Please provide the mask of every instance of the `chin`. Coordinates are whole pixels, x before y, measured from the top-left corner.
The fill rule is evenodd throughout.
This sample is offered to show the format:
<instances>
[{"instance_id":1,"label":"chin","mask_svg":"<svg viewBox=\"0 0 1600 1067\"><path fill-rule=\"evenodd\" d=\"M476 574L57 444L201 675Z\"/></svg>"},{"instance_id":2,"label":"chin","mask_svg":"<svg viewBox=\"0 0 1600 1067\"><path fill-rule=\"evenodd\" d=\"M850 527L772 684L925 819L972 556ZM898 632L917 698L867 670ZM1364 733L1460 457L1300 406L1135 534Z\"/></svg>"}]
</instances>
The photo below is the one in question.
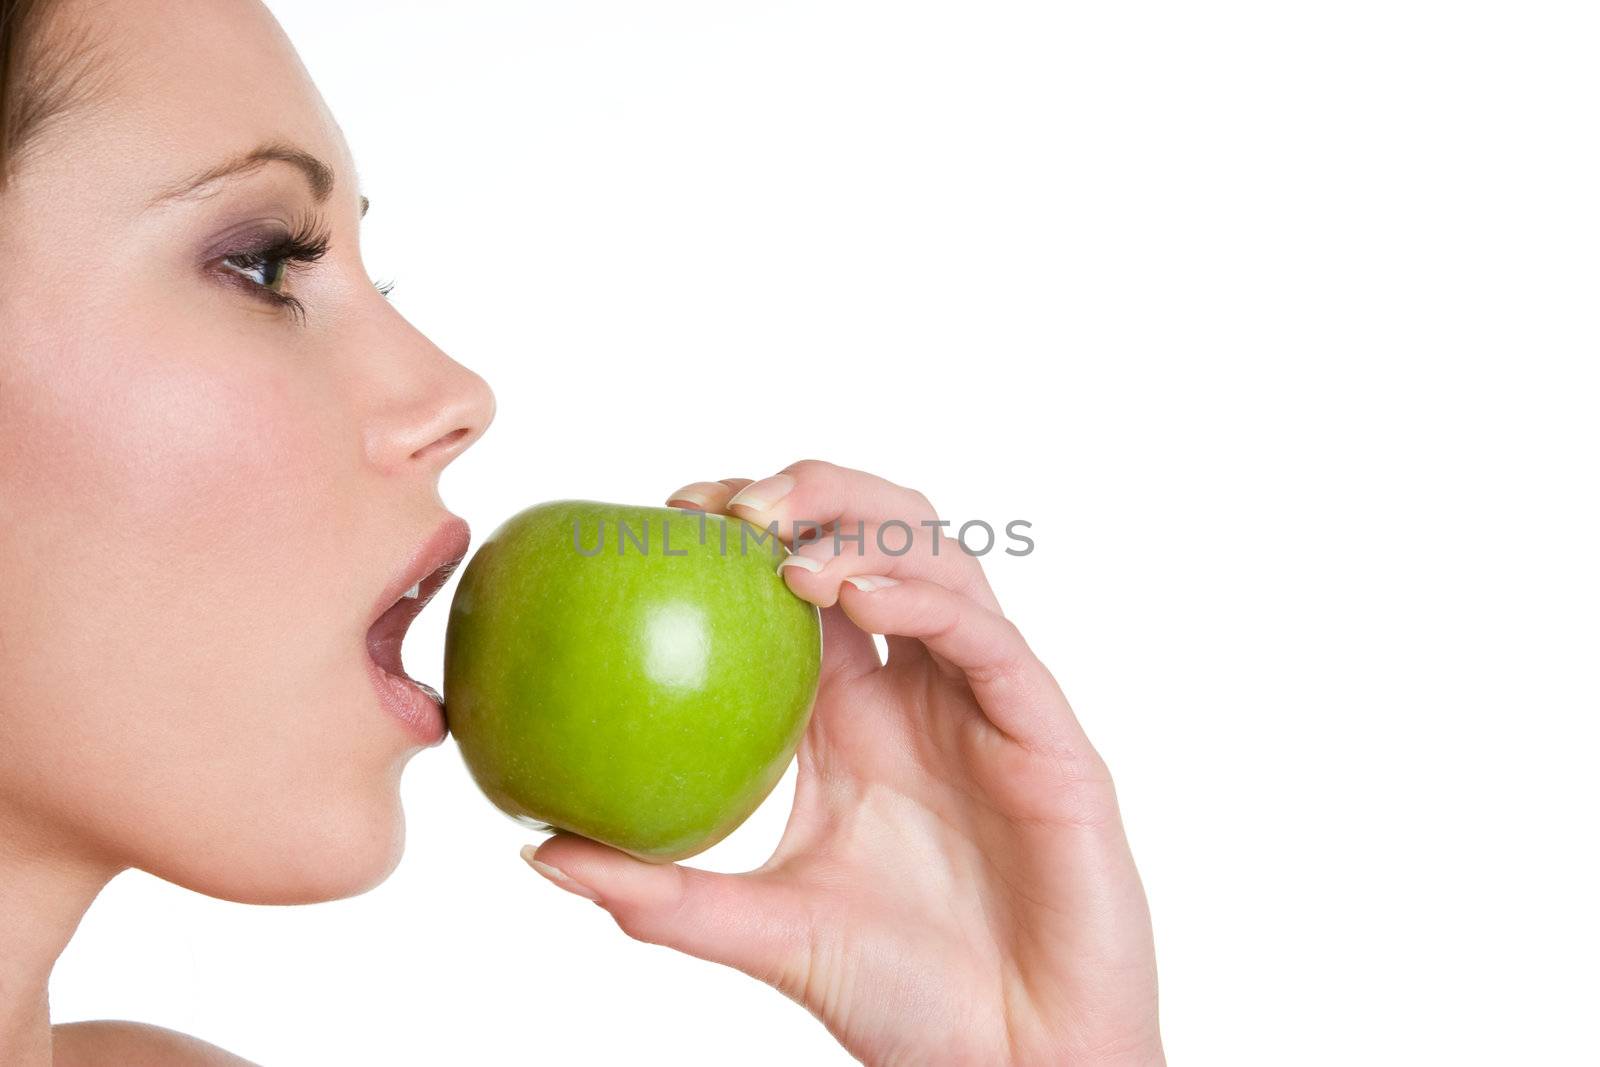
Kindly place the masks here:
<instances>
[{"instance_id":1,"label":"chin","mask_svg":"<svg viewBox=\"0 0 1600 1067\"><path fill-rule=\"evenodd\" d=\"M284 881L279 890L283 898L275 903L313 903L343 899L363 894L385 881L398 866L404 850L404 822L397 809L393 827L360 841L328 848L319 864L301 862L293 868L294 877Z\"/></svg>"},{"instance_id":2,"label":"chin","mask_svg":"<svg viewBox=\"0 0 1600 1067\"><path fill-rule=\"evenodd\" d=\"M239 903L271 905L310 904L357 896L381 884L396 868L404 850L405 826L397 792L391 797L363 805L331 806L306 812L304 818L258 822L250 831L201 846L189 841L186 855L175 863L144 866L149 873L202 894Z\"/></svg>"}]
</instances>

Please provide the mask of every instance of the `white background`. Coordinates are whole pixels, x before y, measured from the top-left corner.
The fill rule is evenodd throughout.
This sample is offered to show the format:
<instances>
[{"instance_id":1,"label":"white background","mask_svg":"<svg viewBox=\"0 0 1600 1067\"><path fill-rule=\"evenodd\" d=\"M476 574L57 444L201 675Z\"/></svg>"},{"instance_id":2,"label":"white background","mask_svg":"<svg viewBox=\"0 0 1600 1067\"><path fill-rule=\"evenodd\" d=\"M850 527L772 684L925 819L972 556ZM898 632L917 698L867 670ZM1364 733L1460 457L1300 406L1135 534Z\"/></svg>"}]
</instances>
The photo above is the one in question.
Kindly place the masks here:
<instances>
[{"instance_id":1,"label":"white background","mask_svg":"<svg viewBox=\"0 0 1600 1067\"><path fill-rule=\"evenodd\" d=\"M521 506L564 495L653 504L687 480L767 474L802 456L830 458L926 490L947 518L1031 519L1038 551L990 565L1000 600L1054 670L1114 772L1156 920L1166 1040L1174 1064L1572 1063L1595 1056L1597 639L1596 323L1599 81L1587 5L1535 3L1063 3L437 2L274 0L353 145L372 207L364 237L368 265L414 322L497 387L498 423L444 479L444 499L483 535ZM408 770L409 853L392 880L358 899L303 908L253 908L212 901L130 873L111 884L62 960L53 989L56 1018L131 1017L190 1031L267 1064L608 1063L849 1063L803 1009L739 973L626 939L602 911L545 883L516 857L527 835L478 796L448 742ZM692 864L732 871L757 866L778 839L792 793L792 774L748 825ZM406 643L412 672L437 684L447 589Z\"/></svg>"}]
</instances>

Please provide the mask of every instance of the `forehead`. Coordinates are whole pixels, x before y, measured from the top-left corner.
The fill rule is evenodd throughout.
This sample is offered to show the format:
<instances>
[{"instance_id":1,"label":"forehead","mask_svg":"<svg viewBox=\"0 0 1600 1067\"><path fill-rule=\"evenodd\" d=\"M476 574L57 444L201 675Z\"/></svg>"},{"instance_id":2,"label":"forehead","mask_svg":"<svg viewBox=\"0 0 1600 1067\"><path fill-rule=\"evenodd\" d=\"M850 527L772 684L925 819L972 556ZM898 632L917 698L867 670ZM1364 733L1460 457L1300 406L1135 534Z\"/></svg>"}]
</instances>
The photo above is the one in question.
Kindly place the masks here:
<instances>
[{"instance_id":1,"label":"forehead","mask_svg":"<svg viewBox=\"0 0 1600 1067\"><path fill-rule=\"evenodd\" d=\"M39 183L59 194L73 187L95 189L101 197L142 206L157 190L266 142L295 143L333 166L340 186L351 184L349 151L337 126L288 39L264 5L255 0L66 0L60 11L64 40L80 36L94 55L96 72L92 97L43 131L27 168L51 172L53 179Z\"/></svg>"}]
</instances>

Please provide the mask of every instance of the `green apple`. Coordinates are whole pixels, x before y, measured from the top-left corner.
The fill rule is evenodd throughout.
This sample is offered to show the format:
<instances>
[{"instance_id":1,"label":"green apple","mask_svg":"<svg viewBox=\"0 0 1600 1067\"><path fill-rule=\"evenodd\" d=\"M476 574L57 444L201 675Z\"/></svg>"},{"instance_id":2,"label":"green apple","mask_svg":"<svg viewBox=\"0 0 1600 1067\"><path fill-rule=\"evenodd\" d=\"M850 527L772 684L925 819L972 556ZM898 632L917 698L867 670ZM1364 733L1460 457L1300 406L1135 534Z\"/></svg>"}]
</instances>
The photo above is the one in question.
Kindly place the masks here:
<instances>
[{"instance_id":1,"label":"green apple","mask_svg":"<svg viewBox=\"0 0 1600 1067\"><path fill-rule=\"evenodd\" d=\"M677 509L566 500L537 505L514 515L489 536L465 567L452 603L445 644L444 693L447 720L473 779L495 805L525 824L575 832L655 863L682 859L712 846L743 822L779 782L805 730L818 683L822 635L816 607L792 594L776 568L786 552L772 532L735 518Z\"/></svg>"}]
</instances>

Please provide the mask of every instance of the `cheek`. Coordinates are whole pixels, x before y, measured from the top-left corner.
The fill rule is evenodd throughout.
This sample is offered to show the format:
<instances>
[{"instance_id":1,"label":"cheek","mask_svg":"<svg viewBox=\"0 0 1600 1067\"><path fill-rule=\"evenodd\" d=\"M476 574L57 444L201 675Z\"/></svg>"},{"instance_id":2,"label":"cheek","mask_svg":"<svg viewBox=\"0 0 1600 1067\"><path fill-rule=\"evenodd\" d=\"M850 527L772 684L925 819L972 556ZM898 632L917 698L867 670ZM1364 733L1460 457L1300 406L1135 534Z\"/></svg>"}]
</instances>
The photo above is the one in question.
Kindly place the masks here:
<instances>
[{"instance_id":1,"label":"cheek","mask_svg":"<svg viewBox=\"0 0 1600 1067\"><path fill-rule=\"evenodd\" d=\"M32 512L23 550L50 571L50 596L82 606L105 604L100 626L85 618L90 637L112 643L182 640L191 662L215 665L220 653L258 655L230 644L247 633L271 640L270 622L307 603L307 586L338 570L333 557L351 526L356 428L342 421L337 403L319 392L317 372L255 342L254 350L236 337L195 335L137 319L117 322L117 331L85 332L49 349L49 365L42 365L37 346L8 432L13 478L26 482Z\"/></svg>"},{"instance_id":2,"label":"cheek","mask_svg":"<svg viewBox=\"0 0 1600 1067\"><path fill-rule=\"evenodd\" d=\"M373 711L358 640L372 583L352 561L358 552L362 478L359 428L313 360L265 339L266 327L201 334L196 315L124 316L63 337L33 338L8 353L0 397L0 495L28 505L0 531L0 575L11 592L0 605L0 678L8 685L0 722L30 756L28 767L5 766L7 789L26 781L76 816L103 825L155 866L172 866L186 885L208 881L188 852L241 871L278 835L365 840L383 856L350 856L360 867L382 866L397 819L398 752ZM189 846L163 859L164 841ZM248 825L255 843L234 841Z\"/></svg>"},{"instance_id":3,"label":"cheek","mask_svg":"<svg viewBox=\"0 0 1600 1067\"><path fill-rule=\"evenodd\" d=\"M111 337L83 338L56 353L53 367L37 368L20 443L29 453L37 491L77 534L118 540L208 563L250 540L257 551L272 550L271 533L297 532L319 489L337 472L341 430L333 406L315 399L315 381L289 363L227 345L227 339L177 336L156 346L130 347Z\"/></svg>"}]
</instances>

